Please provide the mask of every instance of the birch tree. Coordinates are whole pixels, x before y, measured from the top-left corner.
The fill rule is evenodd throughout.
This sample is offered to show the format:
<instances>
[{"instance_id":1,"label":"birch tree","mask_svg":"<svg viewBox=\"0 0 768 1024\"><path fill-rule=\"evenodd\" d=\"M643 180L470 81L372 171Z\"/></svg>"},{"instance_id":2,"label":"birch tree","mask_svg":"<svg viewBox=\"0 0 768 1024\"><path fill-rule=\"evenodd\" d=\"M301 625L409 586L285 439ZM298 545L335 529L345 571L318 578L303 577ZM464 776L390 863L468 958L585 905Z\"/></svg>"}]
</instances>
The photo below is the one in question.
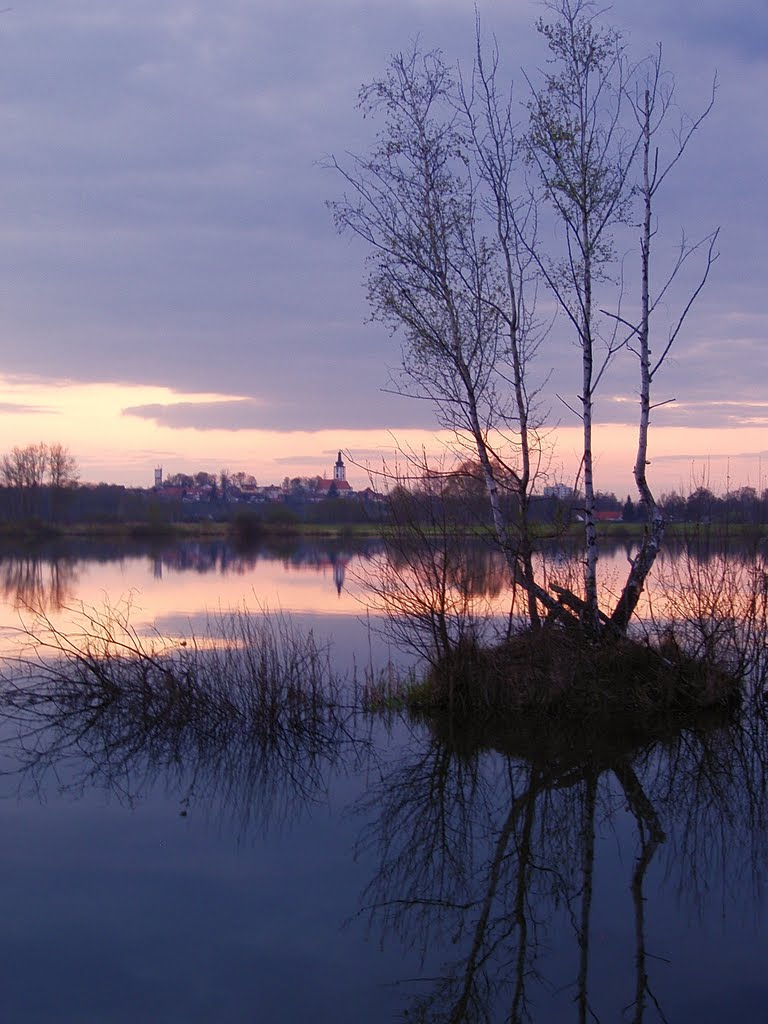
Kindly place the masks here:
<instances>
[{"instance_id":1,"label":"birch tree","mask_svg":"<svg viewBox=\"0 0 768 1024\"><path fill-rule=\"evenodd\" d=\"M503 303L497 309L506 340L506 356L511 371L507 378L512 394L512 406L518 441L519 461L514 466L501 459L502 471L513 480L519 504L519 527L520 555L526 577L533 579L533 544L530 525L530 508L533 485L537 478L542 459L541 439L536 428L538 409L538 387L533 385L529 369L542 339L533 315L531 295L535 295L534 260L531 254L536 249L537 211L535 202L526 188L521 188L520 171L522 144L517 135L512 97L503 93L498 83L499 51L495 44L488 57L483 52L479 19L475 21L476 53L470 89L461 84L459 95L471 143L473 162L481 186L481 204L495 232ZM529 591L529 616L533 625L538 625L539 619L535 592Z\"/></svg>"},{"instance_id":2,"label":"birch tree","mask_svg":"<svg viewBox=\"0 0 768 1024\"><path fill-rule=\"evenodd\" d=\"M394 58L385 77L362 89L359 103L365 114L383 122L370 155L329 162L344 177L349 193L332 206L338 227L362 238L368 244L368 298L373 317L404 336L402 391L433 403L439 424L454 433L456 454L479 463L496 533L514 578L526 588L530 624L538 627L541 614L578 620L592 638L625 634L663 539L664 518L647 476L651 414L657 404L652 387L716 259L716 233L692 245L684 236L667 275L653 273L657 194L712 106L695 119L681 121L665 159L658 144L673 105L671 83L662 70L661 53L632 68L620 32L597 24L600 13L590 0L552 0L537 27L549 50L548 66L536 81L529 75L528 130L522 138L516 130L512 101L498 86L499 49L484 55L477 22L475 67L467 80L452 75L439 54L414 50ZM577 343L581 361L577 400L564 400L581 421L585 536L583 597L551 582L547 591L536 580L529 508L542 457L537 389L531 383L530 365L540 341L531 297L543 280ZM624 348L636 356L638 371L638 441L633 470L639 499L646 513L645 535L614 609L599 607L593 432L595 395L613 359ZM697 253L704 267L666 336L652 337L658 306L668 306L679 273ZM634 224L639 227L636 316L622 314L625 292L636 293L618 266L613 237ZM562 244L557 252L542 246L537 230L544 203L552 213ZM503 489L513 490L519 515L504 517Z\"/></svg>"},{"instance_id":3,"label":"birch tree","mask_svg":"<svg viewBox=\"0 0 768 1024\"><path fill-rule=\"evenodd\" d=\"M598 552L595 522L595 494L593 456L593 409L595 392L618 343L614 331L603 334L595 296L596 286L605 279L614 259L612 230L627 220L630 196L629 175L638 142L626 134L623 122L627 66L621 34L597 26L593 6L586 0L560 0L548 7L556 19L551 23L541 19L536 26L548 45L552 70L544 75L542 86L531 83L529 157L563 233L564 253L555 257L535 249L533 254L546 283L574 331L581 351L581 386L577 412L583 427L583 473L585 534L585 625L591 632L598 633L601 625L597 579Z\"/></svg>"},{"instance_id":4,"label":"birch tree","mask_svg":"<svg viewBox=\"0 0 768 1024\"><path fill-rule=\"evenodd\" d=\"M672 144L665 159L657 140L669 119L674 93L674 82L663 70L660 46L655 56L647 62L644 80L627 93L640 133L641 168L637 188L641 204L639 252L640 289L639 318L634 324L621 317L616 317L629 331L626 342L638 359L639 377L639 412L638 443L633 473L639 497L646 514L643 541L637 554L631 561L629 573L611 618L611 624L621 632L626 631L664 538L665 516L652 490L647 474L651 412L665 401L654 403L652 395L653 384L680 332L693 304L704 286L717 255L716 246L719 230L695 243L690 243L683 234L673 266L652 292L652 250L658 228L654 217L657 194L684 154L691 139L711 110L714 102L716 81L709 102L697 118L684 119L672 135ZM685 264L697 254L703 254L703 267L696 285L681 305L680 310L655 355L651 343L652 318L660 302L668 301L671 290Z\"/></svg>"},{"instance_id":5,"label":"birch tree","mask_svg":"<svg viewBox=\"0 0 768 1024\"><path fill-rule=\"evenodd\" d=\"M588 0L558 0L549 7L556 19L552 25L541 20L537 26L547 42L554 67L541 88L533 86L530 113L530 157L563 230L566 244L565 257L559 260L535 251L537 264L575 332L582 352L582 382L579 413L582 421L586 548L585 567L586 618L590 630L625 633L664 537L664 517L647 478L650 414L657 405L652 398L652 386L715 262L717 232L693 245L683 236L669 272L654 284L652 252L658 226L655 216L656 196L711 108L715 94L698 118L682 120L665 159L656 139L666 126L672 105L674 83L663 71L661 53L629 71L621 35L596 24L597 11ZM617 349L627 346L638 359L638 440L633 474L646 518L643 540L610 618L598 606L597 569L598 562L593 467L593 401L598 384ZM614 259L612 231L632 220L635 201L640 203L638 317L633 323L620 315L621 289L611 310L595 308L596 287L608 280ZM654 356L651 334L653 315L660 303L670 301L672 286L691 257L703 251L703 271ZM616 333L618 326L629 329L623 336Z\"/></svg>"}]
</instances>

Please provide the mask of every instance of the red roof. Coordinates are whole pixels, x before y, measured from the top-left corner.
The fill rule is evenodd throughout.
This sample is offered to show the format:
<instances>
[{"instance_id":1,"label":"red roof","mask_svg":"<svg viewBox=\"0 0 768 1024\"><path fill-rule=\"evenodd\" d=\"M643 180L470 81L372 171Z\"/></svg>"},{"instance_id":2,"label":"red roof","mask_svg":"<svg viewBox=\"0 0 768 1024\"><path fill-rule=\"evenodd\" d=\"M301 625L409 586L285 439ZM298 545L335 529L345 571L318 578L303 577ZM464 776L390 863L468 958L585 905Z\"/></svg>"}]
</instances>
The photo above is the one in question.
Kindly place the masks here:
<instances>
[{"instance_id":1,"label":"red roof","mask_svg":"<svg viewBox=\"0 0 768 1024\"><path fill-rule=\"evenodd\" d=\"M335 484L337 491L352 490L351 486L347 480L336 480L322 479L318 481L317 490L328 490Z\"/></svg>"}]
</instances>

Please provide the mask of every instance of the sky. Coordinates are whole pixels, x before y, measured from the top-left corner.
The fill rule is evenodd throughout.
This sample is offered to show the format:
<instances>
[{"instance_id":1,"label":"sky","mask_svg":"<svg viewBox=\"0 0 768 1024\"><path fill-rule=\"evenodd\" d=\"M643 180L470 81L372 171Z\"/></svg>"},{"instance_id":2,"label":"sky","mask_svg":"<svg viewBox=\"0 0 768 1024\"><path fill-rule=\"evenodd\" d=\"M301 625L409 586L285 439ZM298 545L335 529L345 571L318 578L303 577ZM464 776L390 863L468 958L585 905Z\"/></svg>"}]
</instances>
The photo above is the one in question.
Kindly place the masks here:
<instances>
[{"instance_id":1,"label":"sky","mask_svg":"<svg viewBox=\"0 0 768 1024\"><path fill-rule=\"evenodd\" d=\"M65 443L77 458L82 480L151 485L154 472L246 470L264 484L297 475L329 474L339 448L347 453L349 480L358 486L399 448L439 452L444 444L427 404L391 394L390 378L401 361L400 340L367 319L363 246L336 234L325 201L339 198L342 182L325 166L328 156L367 150L373 128L355 109L359 86L382 74L393 54L419 41L470 67L475 14L472 0L217 0L216 4L173 0L18 0L0 13L0 452L40 440ZM768 485L768 403L766 363L768 220L763 188L768 156L768 11L763 0L727 5L709 0L618 0L603 19L619 27L638 58L662 41L665 65L674 72L679 110L696 113L707 103L714 74L719 79L715 105L659 202L659 252L670 254L682 235L697 240L720 226L719 258L658 382L658 400L675 399L656 412L651 444L651 481L659 491ZM549 482L574 479L580 434L565 403L577 401L580 356L563 323L554 319L534 369L546 383ZM635 364L624 352L602 382L597 404L597 488L630 493L635 439ZM544 67L545 51L533 25L545 8L527 0L488 0L478 6L485 39L495 35L515 97L524 103L524 76ZM677 295L662 310L660 330L674 320Z\"/></svg>"}]
</instances>

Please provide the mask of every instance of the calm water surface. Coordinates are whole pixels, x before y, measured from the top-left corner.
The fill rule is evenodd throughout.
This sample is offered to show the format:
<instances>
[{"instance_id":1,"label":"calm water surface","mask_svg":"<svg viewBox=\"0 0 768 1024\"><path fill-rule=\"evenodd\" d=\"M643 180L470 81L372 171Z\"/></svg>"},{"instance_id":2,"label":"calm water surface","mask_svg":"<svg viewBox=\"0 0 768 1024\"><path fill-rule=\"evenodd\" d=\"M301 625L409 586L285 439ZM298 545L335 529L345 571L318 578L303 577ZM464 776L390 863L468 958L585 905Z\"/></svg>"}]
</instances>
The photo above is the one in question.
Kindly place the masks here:
<instances>
[{"instance_id":1,"label":"calm water surface","mask_svg":"<svg viewBox=\"0 0 768 1024\"><path fill-rule=\"evenodd\" d=\"M766 870L765 735L759 716L740 728L713 723L633 749L619 742L599 754L534 736L455 736L445 727L369 720L353 710L317 726L323 742L256 738L234 720L226 743L200 743L116 714L92 721L61 708L31 728L8 714L3 725L0 873L5 913L0 953L3 1022L262 1022L523 1021L761 1021L768 1019L767 934L763 901ZM0 552L3 640L9 650L32 606L65 628L75 606L130 601L132 621L142 631L202 636L220 610L244 605L281 610L332 643L333 664L345 672L397 656L366 618L360 581L378 548L295 546L238 554L223 544L190 544L153 549L100 547Z\"/></svg>"}]
</instances>

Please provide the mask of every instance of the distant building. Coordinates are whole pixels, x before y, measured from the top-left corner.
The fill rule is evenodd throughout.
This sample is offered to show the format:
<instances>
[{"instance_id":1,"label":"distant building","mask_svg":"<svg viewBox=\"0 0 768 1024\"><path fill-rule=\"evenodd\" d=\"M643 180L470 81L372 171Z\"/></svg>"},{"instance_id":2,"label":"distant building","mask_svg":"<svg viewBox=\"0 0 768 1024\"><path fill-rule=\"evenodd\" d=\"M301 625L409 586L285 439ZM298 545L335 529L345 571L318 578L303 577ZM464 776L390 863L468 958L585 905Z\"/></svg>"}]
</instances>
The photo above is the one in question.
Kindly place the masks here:
<instances>
[{"instance_id":1,"label":"distant building","mask_svg":"<svg viewBox=\"0 0 768 1024\"><path fill-rule=\"evenodd\" d=\"M548 485L543 488L543 496L546 498L554 498L558 500L565 501L570 500L573 496L573 488L562 483L552 485Z\"/></svg>"},{"instance_id":2,"label":"distant building","mask_svg":"<svg viewBox=\"0 0 768 1024\"><path fill-rule=\"evenodd\" d=\"M319 498L323 498L328 497L329 493L333 493L331 488L335 488L335 492L341 497L346 497L351 496L355 493L346 478L346 469L340 450L334 467L332 479L319 479L316 492Z\"/></svg>"},{"instance_id":3,"label":"distant building","mask_svg":"<svg viewBox=\"0 0 768 1024\"><path fill-rule=\"evenodd\" d=\"M346 467L340 449L330 478L301 478L295 482L299 484L294 495L287 477L282 487L274 484L259 487L253 475L241 472L232 475L225 488L217 488L214 475L203 473L192 475L181 473L171 474L164 479L162 466L157 466L154 471L154 491L160 499L190 502L210 502L226 500L230 504L280 502L291 500L320 501L333 494L342 497L357 497L365 501L382 501L383 497L369 488L358 494L346 479Z\"/></svg>"},{"instance_id":4,"label":"distant building","mask_svg":"<svg viewBox=\"0 0 768 1024\"><path fill-rule=\"evenodd\" d=\"M370 503L384 503L387 499L386 495L375 491L374 489L369 486L362 491L357 492L358 497L365 502Z\"/></svg>"},{"instance_id":5,"label":"distant building","mask_svg":"<svg viewBox=\"0 0 768 1024\"><path fill-rule=\"evenodd\" d=\"M267 485L259 489L260 494L263 500L270 502L276 502L282 500L284 496L282 489L277 485L271 484L273 485Z\"/></svg>"},{"instance_id":6,"label":"distant building","mask_svg":"<svg viewBox=\"0 0 768 1024\"><path fill-rule=\"evenodd\" d=\"M158 496L164 500L171 501L180 501L184 499L186 495L186 491L184 487L164 486L160 490Z\"/></svg>"},{"instance_id":7,"label":"distant building","mask_svg":"<svg viewBox=\"0 0 768 1024\"><path fill-rule=\"evenodd\" d=\"M595 512L595 520L599 522L623 522L623 512L619 510L599 510Z\"/></svg>"}]
</instances>

